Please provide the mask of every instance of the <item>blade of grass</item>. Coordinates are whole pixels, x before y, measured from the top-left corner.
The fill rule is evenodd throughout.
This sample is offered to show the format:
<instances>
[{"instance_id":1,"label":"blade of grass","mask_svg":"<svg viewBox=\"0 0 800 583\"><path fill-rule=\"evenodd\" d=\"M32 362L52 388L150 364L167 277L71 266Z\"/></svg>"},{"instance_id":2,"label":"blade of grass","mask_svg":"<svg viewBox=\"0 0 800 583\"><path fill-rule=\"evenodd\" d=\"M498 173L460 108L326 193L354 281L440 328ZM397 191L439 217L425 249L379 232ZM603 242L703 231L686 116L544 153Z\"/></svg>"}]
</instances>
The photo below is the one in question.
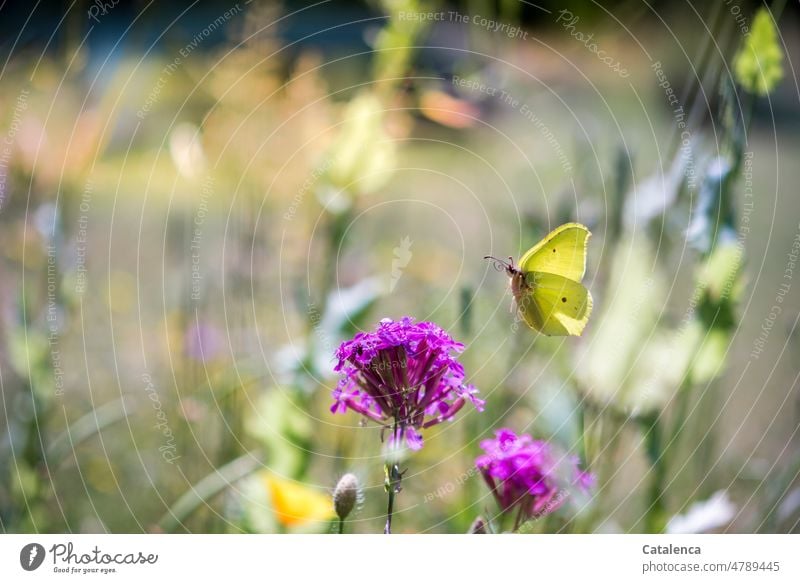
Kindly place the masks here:
<instances>
[{"instance_id":1,"label":"blade of grass","mask_svg":"<svg viewBox=\"0 0 800 583\"><path fill-rule=\"evenodd\" d=\"M262 462L251 453L247 453L242 456L219 468L199 481L180 497L177 501L162 517L157 524L165 532L171 532L196 510L202 505L234 483L262 467Z\"/></svg>"},{"instance_id":2,"label":"blade of grass","mask_svg":"<svg viewBox=\"0 0 800 583\"><path fill-rule=\"evenodd\" d=\"M133 411L135 406L131 402L126 402L124 397L97 407L68 426L66 430L52 441L47 452L48 459L63 460L74 459L66 454L76 446L88 440L93 436L100 433L104 429L124 419Z\"/></svg>"}]
</instances>

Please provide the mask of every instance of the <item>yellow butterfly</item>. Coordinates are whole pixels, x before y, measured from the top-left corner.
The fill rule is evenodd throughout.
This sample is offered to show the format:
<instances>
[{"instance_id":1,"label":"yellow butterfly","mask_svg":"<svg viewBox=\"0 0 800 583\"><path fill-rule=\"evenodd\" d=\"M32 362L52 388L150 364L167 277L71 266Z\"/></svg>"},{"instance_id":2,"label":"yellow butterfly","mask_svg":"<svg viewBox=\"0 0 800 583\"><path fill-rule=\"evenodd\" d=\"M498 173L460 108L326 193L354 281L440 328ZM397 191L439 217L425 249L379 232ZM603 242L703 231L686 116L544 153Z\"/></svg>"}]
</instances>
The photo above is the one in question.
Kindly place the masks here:
<instances>
[{"instance_id":1,"label":"yellow butterfly","mask_svg":"<svg viewBox=\"0 0 800 583\"><path fill-rule=\"evenodd\" d=\"M587 288L580 283L586 270L587 243L591 233L585 226L578 223L568 223L558 227L523 255L516 268L510 256L508 262L489 256L484 258L494 260L497 268L505 271L511 277L511 287L520 315L530 327L546 335L555 336L580 335L588 321L592 308L592 297Z\"/></svg>"}]
</instances>

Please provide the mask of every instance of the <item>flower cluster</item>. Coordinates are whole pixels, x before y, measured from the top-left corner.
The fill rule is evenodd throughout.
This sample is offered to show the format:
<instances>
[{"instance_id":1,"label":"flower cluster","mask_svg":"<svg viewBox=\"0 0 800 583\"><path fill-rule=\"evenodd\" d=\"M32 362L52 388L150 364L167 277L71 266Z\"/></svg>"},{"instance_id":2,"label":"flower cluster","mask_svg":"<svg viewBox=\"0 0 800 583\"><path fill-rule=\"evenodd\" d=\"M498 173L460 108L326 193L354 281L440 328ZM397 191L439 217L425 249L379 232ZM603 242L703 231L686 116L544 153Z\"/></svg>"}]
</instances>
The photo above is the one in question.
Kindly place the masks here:
<instances>
[{"instance_id":1,"label":"flower cluster","mask_svg":"<svg viewBox=\"0 0 800 583\"><path fill-rule=\"evenodd\" d=\"M405 441L410 449L420 449L423 443L419 430L450 419L469 401L479 410L483 409L483 401L476 397L477 390L472 386L464 383L464 369L455 356L465 348L433 322L416 322L407 316L398 322L383 318L374 332L359 333L352 340L342 343L335 354L338 361L335 370L343 376L334 392L334 403L330 411L341 413L349 409L392 429L392 442Z\"/></svg>"},{"instance_id":2,"label":"flower cluster","mask_svg":"<svg viewBox=\"0 0 800 583\"><path fill-rule=\"evenodd\" d=\"M589 490L595 478L589 473L578 470L577 459L571 458L568 464L573 475L565 478L561 476L559 465L547 442L535 440L528 435L516 435L512 430L504 428L495 432L496 438L482 441L480 445L485 453L476 459L476 464L504 513L517 507L520 517L531 518L544 515L558 508L566 498L565 482L572 482L583 490Z\"/></svg>"}]
</instances>

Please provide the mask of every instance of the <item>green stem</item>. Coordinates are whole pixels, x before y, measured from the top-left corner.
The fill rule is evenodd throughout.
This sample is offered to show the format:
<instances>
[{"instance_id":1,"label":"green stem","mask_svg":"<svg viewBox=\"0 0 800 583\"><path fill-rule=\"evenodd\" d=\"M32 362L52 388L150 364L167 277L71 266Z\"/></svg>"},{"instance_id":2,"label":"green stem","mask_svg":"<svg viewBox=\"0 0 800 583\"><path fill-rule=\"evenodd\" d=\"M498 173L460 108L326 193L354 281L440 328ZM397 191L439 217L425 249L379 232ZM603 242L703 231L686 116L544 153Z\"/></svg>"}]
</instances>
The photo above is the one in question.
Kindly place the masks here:
<instances>
[{"instance_id":1,"label":"green stem","mask_svg":"<svg viewBox=\"0 0 800 583\"><path fill-rule=\"evenodd\" d=\"M666 477L666 457L663 451L662 430L657 413L647 419L643 420L645 431L646 453L651 467L652 479L649 490L649 498L650 504L645 519L646 533L663 533L666 523L665 494L662 487Z\"/></svg>"},{"instance_id":2,"label":"green stem","mask_svg":"<svg viewBox=\"0 0 800 583\"><path fill-rule=\"evenodd\" d=\"M781 17L786 4L786 0L775 0L772 5L771 10L773 18L776 23L780 20Z\"/></svg>"},{"instance_id":3,"label":"green stem","mask_svg":"<svg viewBox=\"0 0 800 583\"><path fill-rule=\"evenodd\" d=\"M691 400L692 392L691 376L693 367L690 365L686 370L684 374L684 379L677 392L675 411L673 418L672 428L669 433L669 442L671 447L675 448L679 442L681 434L687 423L687 418L689 414L689 405Z\"/></svg>"},{"instance_id":4,"label":"green stem","mask_svg":"<svg viewBox=\"0 0 800 583\"><path fill-rule=\"evenodd\" d=\"M337 259L342 250L343 238L352 216L350 207L338 213L331 214L328 219L325 236L326 240L325 247L326 258L322 270L319 295L317 302L320 314L324 314L326 310L328 297L335 286L336 280ZM352 196L349 192L346 196Z\"/></svg>"},{"instance_id":5,"label":"green stem","mask_svg":"<svg viewBox=\"0 0 800 583\"><path fill-rule=\"evenodd\" d=\"M388 494L387 515L384 531L384 534L391 534L393 512L395 497L400 488L400 484L401 476L398 464L394 463L386 463L385 467L386 475L385 488Z\"/></svg>"},{"instance_id":6,"label":"green stem","mask_svg":"<svg viewBox=\"0 0 800 583\"><path fill-rule=\"evenodd\" d=\"M579 451L578 454L583 468L588 467L588 462L586 429L586 411L587 405L586 398L584 395L578 406L578 426L579 438L578 447Z\"/></svg>"},{"instance_id":7,"label":"green stem","mask_svg":"<svg viewBox=\"0 0 800 583\"><path fill-rule=\"evenodd\" d=\"M390 448L390 452L391 460L385 462L385 481L384 486L388 495L387 516L384 530L384 534L391 534L393 512L395 497L400 490L400 486L402 477L398 464L394 460L399 441L404 433L402 424L398 424L396 417L392 430L392 440Z\"/></svg>"},{"instance_id":8,"label":"green stem","mask_svg":"<svg viewBox=\"0 0 800 583\"><path fill-rule=\"evenodd\" d=\"M520 503L514 522L513 532L517 532L522 524L524 516L523 512L525 505L524 503Z\"/></svg>"},{"instance_id":9,"label":"green stem","mask_svg":"<svg viewBox=\"0 0 800 583\"><path fill-rule=\"evenodd\" d=\"M338 525L338 534L343 534L344 532L344 520L341 518L339 518Z\"/></svg>"}]
</instances>

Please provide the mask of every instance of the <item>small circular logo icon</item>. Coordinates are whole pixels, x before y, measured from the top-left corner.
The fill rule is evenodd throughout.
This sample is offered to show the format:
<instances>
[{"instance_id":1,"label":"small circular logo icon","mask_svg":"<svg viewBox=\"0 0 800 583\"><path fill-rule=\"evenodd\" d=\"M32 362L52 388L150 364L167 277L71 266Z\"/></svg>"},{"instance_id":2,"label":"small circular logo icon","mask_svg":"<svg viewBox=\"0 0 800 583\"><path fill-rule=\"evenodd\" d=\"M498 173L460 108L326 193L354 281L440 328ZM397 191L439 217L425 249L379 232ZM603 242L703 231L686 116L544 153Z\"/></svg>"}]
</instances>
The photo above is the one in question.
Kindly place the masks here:
<instances>
[{"instance_id":1,"label":"small circular logo icon","mask_svg":"<svg viewBox=\"0 0 800 583\"><path fill-rule=\"evenodd\" d=\"M32 571L41 566L45 558L45 550L43 546L37 543L29 543L23 547L20 553L20 563L23 569L27 571Z\"/></svg>"}]
</instances>

